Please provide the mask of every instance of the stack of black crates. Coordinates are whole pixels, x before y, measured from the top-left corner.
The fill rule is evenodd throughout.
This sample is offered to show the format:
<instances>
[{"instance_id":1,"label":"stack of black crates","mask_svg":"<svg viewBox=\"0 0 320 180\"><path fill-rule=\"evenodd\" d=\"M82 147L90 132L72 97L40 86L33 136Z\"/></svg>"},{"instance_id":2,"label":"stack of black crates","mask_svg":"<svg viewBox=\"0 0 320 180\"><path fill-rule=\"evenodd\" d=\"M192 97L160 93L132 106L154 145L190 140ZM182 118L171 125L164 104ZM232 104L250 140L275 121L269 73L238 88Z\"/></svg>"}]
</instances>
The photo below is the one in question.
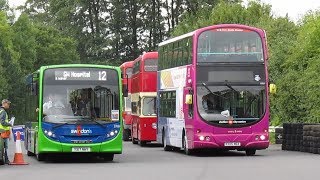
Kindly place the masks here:
<instances>
[{"instance_id":1,"label":"stack of black crates","mask_svg":"<svg viewBox=\"0 0 320 180\"><path fill-rule=\"evenodd\" d=\"M283 133L282 150L296 151L307 152L311 153L320 154L320 125L311 124L295 123L284 123L283 126Z\"/></svg>"}]
</instances>

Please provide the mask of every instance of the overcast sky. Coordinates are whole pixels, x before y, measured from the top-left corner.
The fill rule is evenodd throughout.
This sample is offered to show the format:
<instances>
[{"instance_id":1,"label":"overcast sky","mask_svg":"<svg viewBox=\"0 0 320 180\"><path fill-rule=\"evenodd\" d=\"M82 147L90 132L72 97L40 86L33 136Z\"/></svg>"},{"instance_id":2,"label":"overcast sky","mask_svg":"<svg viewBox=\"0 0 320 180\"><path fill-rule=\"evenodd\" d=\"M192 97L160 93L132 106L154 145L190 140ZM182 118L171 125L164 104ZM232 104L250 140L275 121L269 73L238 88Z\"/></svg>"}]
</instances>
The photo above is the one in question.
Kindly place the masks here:
<instances>
[{"instance_id":1,"label":"overcast sky","mask_svg":"<svg viewBox=\"0 0 320 180\"><path fill-rule=\"evenodd\" d=\"M320 8L320 0L305 0L301 1L295 0L260 0L263 2L272 5L272 9L274 14L280 16L285 16L288 12L288 14L291 19L291 20L296 21L300 18L309 10L315 10ZM10 7L11 6L16 6L21 5L27 0L9 0ZM242 0L246 2L250 0Z\"/></svg>"},{"instance_id":2,"label":"overcast sky","mask_svg":"<svg viewBox=\"0 0 320 180\"><path fill-rule=\"evenodd\" d=\"M300 19L307 11L312 10L318 10L320 7L320 0L304 0L300 1L296 0L261 0L262 2L272 5L272 12L276 15L280 16L284 16L288 13L289 16L291 20L296 21ZM243 0L246 1L248 0Z\"/></svg>"}]
</instances>

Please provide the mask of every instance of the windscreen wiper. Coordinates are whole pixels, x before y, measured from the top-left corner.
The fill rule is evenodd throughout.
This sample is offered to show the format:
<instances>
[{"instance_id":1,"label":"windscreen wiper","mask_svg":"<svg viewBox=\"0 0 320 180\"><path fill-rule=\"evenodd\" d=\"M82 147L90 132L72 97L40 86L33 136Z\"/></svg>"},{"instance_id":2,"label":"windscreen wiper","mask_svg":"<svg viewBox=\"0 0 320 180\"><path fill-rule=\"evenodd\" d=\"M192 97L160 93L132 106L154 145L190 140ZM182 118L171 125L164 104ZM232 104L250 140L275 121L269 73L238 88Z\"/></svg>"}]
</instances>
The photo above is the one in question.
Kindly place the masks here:
<instances>
[{"instance_id":1,"label":"windscreen wiper","mask_svg":"<svg viewBox=\"0 0 320 180\"><path fill-rule=\"evenodd\" d=\"M66 122L65 123L61 123L60 125L60 123L52 127L52 129L54 129L64 125L68 125L70 123Z\"/></svg>"},{"instance_id":2,"label":"windscreen wiper","mask_svg":"<svg viewBox=\"0 0 320 180\"><path fill-rule=\"evenodd\" d=\"M202 84L208 91L209 92L214 95L221 97L224 99L226 99L226 98L218 94L214 93L210 90L206 84L206 83L203 82Z\"/></svg>"},{"instance_id":3,"label":"windscreen wiper","mask_svg":"<svg viewBox=\"0 0 320 180\"><path fill-rule=\"evenodd\" d=\"M240 95L240 92L235 89L229 84L228 85L228 81L226 79L225 82L225 86L227 86L227 87L235 92L239 93Z\"/></svg>"}]
</instances>

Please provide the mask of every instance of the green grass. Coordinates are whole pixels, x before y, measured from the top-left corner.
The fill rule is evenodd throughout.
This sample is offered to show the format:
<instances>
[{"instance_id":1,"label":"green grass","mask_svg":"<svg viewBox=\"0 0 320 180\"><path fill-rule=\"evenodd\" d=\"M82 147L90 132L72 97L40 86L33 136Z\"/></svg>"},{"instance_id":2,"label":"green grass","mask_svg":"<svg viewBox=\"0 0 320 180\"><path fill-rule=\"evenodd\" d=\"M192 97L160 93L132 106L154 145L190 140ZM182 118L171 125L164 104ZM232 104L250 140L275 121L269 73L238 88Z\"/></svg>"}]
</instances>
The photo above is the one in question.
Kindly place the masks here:
<instances>
[{"instance_id":1,"label":"green grass","mask_svg":"<svg viewBox=\"0 0 320 180\"><path fill-rule=\"evenodd\" d=\"M275 144L275 132L269 132L270 144Z\"/></svg>"}]
</instances>

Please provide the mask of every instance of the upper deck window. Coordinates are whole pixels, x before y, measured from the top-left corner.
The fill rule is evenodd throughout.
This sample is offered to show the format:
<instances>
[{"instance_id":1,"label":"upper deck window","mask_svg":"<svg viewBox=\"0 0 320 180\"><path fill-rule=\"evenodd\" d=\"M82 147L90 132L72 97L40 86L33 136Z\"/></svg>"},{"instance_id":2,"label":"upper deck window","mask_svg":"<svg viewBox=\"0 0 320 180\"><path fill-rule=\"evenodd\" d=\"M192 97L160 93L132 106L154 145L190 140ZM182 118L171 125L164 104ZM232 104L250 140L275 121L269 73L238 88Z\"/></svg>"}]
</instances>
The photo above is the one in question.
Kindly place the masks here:
<instances>
[{"instance_id":1,"label":"upper deck window","mask_svg":"<svg viewBox=\"0 0 320 180\"><path fill-rule=\"evenodd\" d=\"M263 51L261 39L258 33L252 31L240 29L228 28L224 28L222 29L217 29L206 31L200 34L198 39L197 56L197 61L200 62L264 62Z\"/></svg>"},{"instance_id":2,"label":"upper deck window","mask_svg":"<svg viewBox=\"0 0 320 180\"><path fill-rule=\"evenodd\" d=\"M132 78L131 77L133 73L133 68L127 68L126 70L126 74L128 78Z\"/></svg>"},{"instance_id":3,"label":"upper deck window","mask_svg":"<svg viewBox=\"0 0 320 180\"><path fill-rule=\"evenodd\" d=\"M133 68L133 74L136 74L140 72L140 60L136 62L135 61Z\"/></svg>"},{"instance_id":4,"label":"upper deck window","mask_svg":"<svg viewBox=\"0 0 320 180\"><path fill-rule=\"evenodd\" d=\"M157 61L159 60L155 59L146 59L144 62L144 71L149 72L156 72L157 70L158 63Z\"/></svg>"}]
</instances>

